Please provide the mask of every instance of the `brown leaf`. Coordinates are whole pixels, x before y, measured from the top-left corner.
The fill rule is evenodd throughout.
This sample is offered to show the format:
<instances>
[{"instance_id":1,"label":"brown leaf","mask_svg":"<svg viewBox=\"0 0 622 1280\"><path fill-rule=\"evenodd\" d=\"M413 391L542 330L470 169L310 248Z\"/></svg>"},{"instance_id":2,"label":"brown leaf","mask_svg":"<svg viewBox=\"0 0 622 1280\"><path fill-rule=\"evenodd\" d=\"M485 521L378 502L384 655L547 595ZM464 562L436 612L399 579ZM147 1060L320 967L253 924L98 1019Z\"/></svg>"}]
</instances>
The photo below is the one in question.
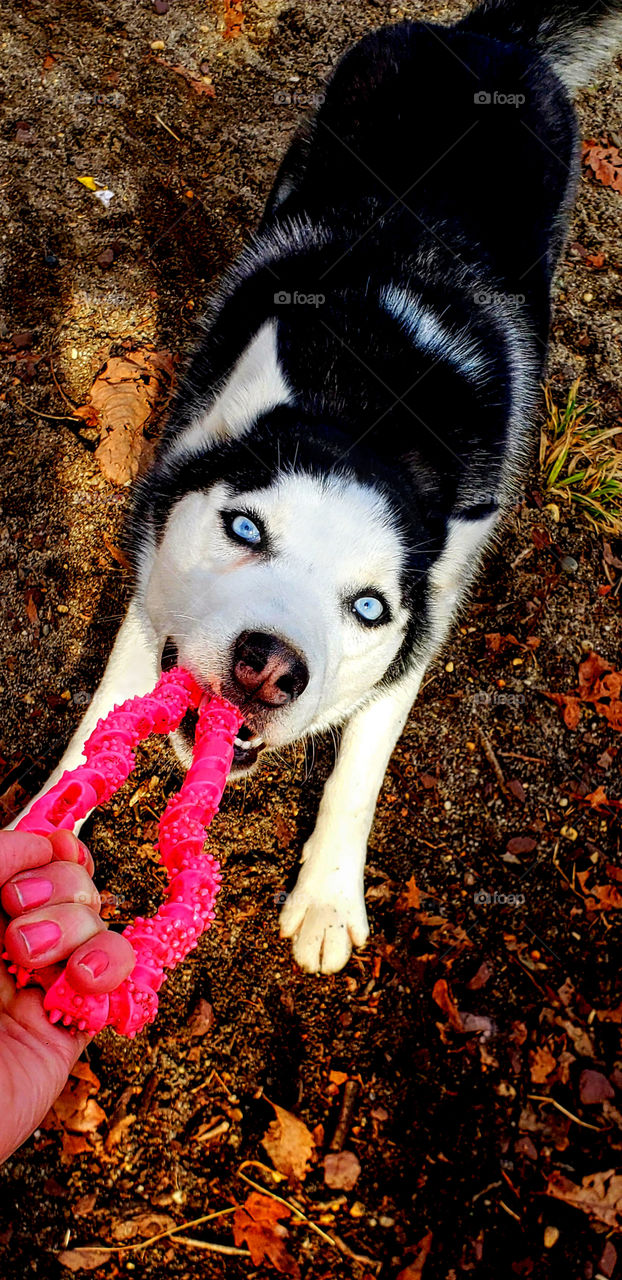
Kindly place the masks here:
<instances>
[{"instance_id":1,"label":"brown leaf","mask_svg":"<svg viewBox=\"0 0 622 1280\"><path fill-rule=\"evenodd\" d=\"M230 39L238 37L242 34L242 29L244 21L244 16L242 0L224 0L225 14L225 25L223 35L225 39Z\"/></svg>"},{"instance_id":2,"label":"brown leaf","mask_svg":"<svg viewBox=\"0 0 622 1280\"><path fill-rule=\"evenodd\" d=\"M425 1263L430 1253L433 1240L433 1233L428 1231L416 1247L416 1255L411 1262L403 1269L402 1269L395 1280L421 1280Z\"/></svg>"},{"instance_id":3,"label":"brown leaf","mask_svg":"<svg viewBox=\"0 0 622 1280\"><path fill-rule=\"evenodd\" d=\"M410 909L419 910L421 899L421 893L416 883L414 874L408 881L396 904L396 910L403 910Z\"/></svg>"},{"instance_id":4,"label":"brown leaf","mask_svg":"<svg viewBox=\"0 0 622 1280\"><path fill-rule=\"evenodd\" d=\"M258 1266L267 1261L271 1263L279 1273L300 1280L300 1271L298 1265L288 1252L283 1241L288 1233L279 1220L291 1217L291 1209L270 1197L253 1192L247 1198L244 1206L238 1206L233 1217L234 1240L237 1247L247 1243L254 1265Z\"/></svg>"},{"instance_id":5,"label":"brown leaf","mask_svg":"<svg viewBox=\"0 0 622 1280\"><path fill-rule=\"evenodd\" d=\"M124 570L131 570L131 564L124 551L113 543L106 533L102 533L102 539L104 544L112 557Z\"/></svg>"},{"instance_id":6,"label":"brown leaf","mask_svg":"<svg viewBox=\"0 0 622 1280\"><path fill-rule=\"evenodd\" d=\"M615 1091L606 1077L600 1072L586 1068L581 1074L579 1084L580 1096L582 1103L589 1105L605 1101L615 1096Z\"/></svg>"},{"instance_id":7,"label":"brown leaf","mask_svg":"<svg viewBox=\"0 0 622 1280\"><path fill-rule=\"evenodd\" d=\"M611 1228L619 1227L622 1222L622 1175L617 1174L614 1169L589 1175L584 1178L580 1187L556 1171L551 1174L546 1189L547 1194L578 1209Z\"/></svg>"},{"instance_id":8,"label":"brown leaf","mask_svg":"<svg viewBox=\"0 0 622 1280\"><path fill-rule=\"evenodd\" d=\"M586 141L583 152L583 164L591 170L598 182L607 187L611 187L622 194L622 155L616 147L599 145Z\"/></svg>"},{"instance_id":9,"label":"brown leaf","mask_svg":"<svg viewBox=\"0 0 622 1280\"><path fill-rule=\"evenodd\" d=\"M143 347L122 357L110 357L99 371L91 388L88 404L77 410L76 415L100 430L100 443L95 453L102 472L107 479L116 484L126 484L138 475L141 456L146 446L144 430L152 422L157 408L173 389L174 369L171 353Z\"/></svg>"},{"instance_id":10,"label":"brown leaf","mask_svg":"<svg viewBox=\"0 0 622 1280\"><path fill-rule=\"evenodd\" d=\"M491 965L488 961L483 961L475 974L466 984L468 990L479 990L488 982L493 973L493 969Z\"/></svg>"},{"instance_id":11,"label":"brown leaf","mask_svg":"<svg viewBox=\"0 0 622 1280\"><path fill-rule=\"evenodd\" d=\"M325 1185L332 1189L351 1190L360 1176L361 1168L359 1160L353 1152L345 1150L340 1152L327 1154L324 1159L324 1179Z\"/></svg>"},{"instance_id":12,"label":"brown leaf","mask_svg":"<svg viewBox=\"0 0 622 1280\"><path fill-rule=\"evenodd\" d=\"M108 1250L94 1247L86 1246L62 1251L57 1255L61 1264L73 1272L84 1270L90 1271L102 1266L110 1259L112 1253Z\"/></svg>"},{"instance_id":13,"label":"brown leaf","mask_svg":"<svg viewBox=\"0 0 622 1280\"><path fill-rule=\"evenodd\" d=\"M556 1060L548 1048L545 1046L537 1048L530 1053L530 1072L532 1082L539 1084L545 1082L557 1066Z\"/></svg>"},{"instance_id":14,"label":"brown leaf","mask_svg":"<svg viewBox=\"0 0 622 1280\"><path fill-rule=\"evenodd\" d=\"M302 1181L306 1177L308 1164L313 1157L315 1148L312 1136L306 1125L298 1118L284 1109L272 1103L276 1118L271 1123L261 1142L276 1169L287 1177Z\"/></svg>"},{"instance_id":15,"label":"brown leaf","mask_svg":"<svg viewBox=\"0 0 622 1280\"><path fill-rule=\"evenodd\" d=\"M25 606L26 614L30 623L34 626L38 626L39 620L37 604L33 590L27 590L25 593Z\"/></svg>"},{"instance_id":16,"label":"brown leaf","mask_svg":"<svg viewBox=\"0 0 622 1280\"><path fill-rule=\"evenodd\" d=\"M443 979L439 979L435 984L432 991L432 996L434 1000L444 1013L448 1016L450 1024L455 1031L464 1032L464 1025L456 1004L450 992L447 982Z\"/></svg>"},{"instance_id":17,"label":"brown leaf","mask_svg":"<svg viewBox=\"0 0 622 1280\"><path fill-rule=\"evenodd\" d=\"M112 1223L110 1229L115 1240L123 1241L132 1239L137 1236L146 1239L170 1230L178 1225L173 1217L167 1214L148 1211L131 1218L117 1220Z\"/></svg>"}]
</instances>

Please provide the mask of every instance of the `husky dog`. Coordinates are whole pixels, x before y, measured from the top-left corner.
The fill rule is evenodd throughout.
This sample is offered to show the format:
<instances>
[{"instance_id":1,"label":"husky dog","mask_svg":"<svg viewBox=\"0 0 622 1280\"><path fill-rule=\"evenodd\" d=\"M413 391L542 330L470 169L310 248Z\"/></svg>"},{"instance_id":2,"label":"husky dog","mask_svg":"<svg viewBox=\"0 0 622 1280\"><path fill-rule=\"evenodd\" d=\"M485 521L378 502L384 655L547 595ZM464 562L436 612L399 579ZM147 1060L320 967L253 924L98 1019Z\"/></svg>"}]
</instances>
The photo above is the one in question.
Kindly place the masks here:
<instances>
[{"instance_id":1,"label":"husky dog","mask_svg":"<svg viewBox=\"0 0 622 1280\"><path fill-rule=\"evenodd\" d=\"M234 778L250 772L260 754L334 726L343 726L340 751L280 924L305 970L335 973L368 935L363 880L367 841L382 778L429 663L439 650L503 510L516 498L533 450L532 412L546 356L552 275L562 248L577 183L578 132L570 91L586 80L622 32L622 0L488 0L454 27L405 22L367 34L340 62L316 113L297 133L279 169L261 226L220 286L199 345L176 396L155 462L135 492L128 539L137 588L101 685L55 776L78 763L85 737L114 703L151 688L159 670L180 661L204 686L237 702L246 720L235 747ZM182 762L189 762L193 726L184 724L173 740Z\"/></svg>"}]
</instances>

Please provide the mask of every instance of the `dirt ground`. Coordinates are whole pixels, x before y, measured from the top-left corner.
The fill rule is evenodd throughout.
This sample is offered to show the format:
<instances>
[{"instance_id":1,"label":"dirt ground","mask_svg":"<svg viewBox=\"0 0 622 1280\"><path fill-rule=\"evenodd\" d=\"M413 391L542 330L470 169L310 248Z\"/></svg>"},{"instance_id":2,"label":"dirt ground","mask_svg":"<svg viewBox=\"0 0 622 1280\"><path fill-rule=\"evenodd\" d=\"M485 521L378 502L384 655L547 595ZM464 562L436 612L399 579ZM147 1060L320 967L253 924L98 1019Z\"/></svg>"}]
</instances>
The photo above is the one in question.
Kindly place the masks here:
<instances>
[{"instance_id":1,"label":"dirt ground","mask_svg":"<svg viewBox=\"0 0 622 1280\"><path fill-rule=\"evenodd\" d=\"M94 1276L247 1277L277 1274L236 1251L228 1214L135 1250L148 1211L162 1230L245 1202L252 1181L297 1205L305 1218L285 1220L287 1250L308 1279L374 1276L454 1280L462 1275L590 1280L618 1275L612 1222L551 1195L561 1177L577 1187L620 1164L622 1066L614 900L593 889L619 880L620 738L606 718L584 710L578 730L569 730L545 692L572 693L589 650L621 665L620 570L604 563L603 541L575 519L544 510L534 475L440 661L431 672L388 771L371 839L367 884L372 939L338 977L304 977L278 935L277 915L332 760L332 743L319 743L314 757L267 760L249 783L230 788L212 833L225 871L217 921L192 958L165 986L158 1022L133 1043L105 1031L87 1051L103 1116L78 1137L45 1127L2 1169L0 1271L3 1277L67 1276L59 1251L92 1243L113 1249ZM142 341L180 353L190 349L209 289L253 229L285 143L342 51L365 30L396 17L455 18L461 6L325 0L116 0L115 4L25 0L4 13L0 129L4 317L0 334L2 434L0 752L4 811L37 789L60 755L101 675L130 587L117 555L126 493L103 480L94 457L96 432L70 419L106 355ZM549 380L561 400L578 374L602 421L611 426L621 416L620 196L585 179L558 285ZM117 804L95 817L89 838L113 923L156 909L160 883L152 844L163 799L181 780L174 758L163 745L142 754L140 771ZM273 1115L271 1102L296 1113L315 1134L318 1156L302 1185L275 1183L261 1139ZM582 135L622 145L622 85L617 64L580 98ZM325 1186L323 1164L343 1103L346 1080L359 1086L344 1145L360 1160L361 1174L350 1191ZM77 178L87 174L115 192L108 211ZM588 798L601 785L609 803L595 807ZM211 1004L215 1024L191 1017ZM172 67L199 77L202 93ZM600 1080L592 1102L585 1071Z\"/></svg>"}]
</instances>

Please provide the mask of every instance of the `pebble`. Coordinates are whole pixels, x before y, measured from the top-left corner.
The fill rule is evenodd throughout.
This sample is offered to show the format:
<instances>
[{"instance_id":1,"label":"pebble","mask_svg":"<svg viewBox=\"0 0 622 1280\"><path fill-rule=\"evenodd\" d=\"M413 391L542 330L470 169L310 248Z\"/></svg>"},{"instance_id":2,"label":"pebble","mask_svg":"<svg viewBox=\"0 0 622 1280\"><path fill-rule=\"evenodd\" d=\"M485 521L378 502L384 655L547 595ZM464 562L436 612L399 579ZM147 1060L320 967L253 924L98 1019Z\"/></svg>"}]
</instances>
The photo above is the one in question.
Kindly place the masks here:
<instances>
[{"instance_id":1,"label":"pebble","mask_svg":"<svg viewBox=\"0 0 622 1280\"><path fill-rule=\"evenodd\" d=\"M565 556L561 561L561 567L564 572L568 574L574 574L577 570L579 566L575 558L571 556Z\"/></svg>"},{"instance_id":2,"label":"pebble","mask_svg":"<svg viewBox=\"0 0 622 1280\"><path fill-rule=\"evenodd\" d=\"M166 48L164 40L154 40L150 42L150 48L155 52L162 51Z\"/></svg>"},{"instance_id":3,"label":"pebble","mask_svg":"<svg viewBox=\"0 0 622 1280\"><path fill-rule=\"evenodd\" d=\"M544 1236L544 1246L548 1249L552 1248L558 1241L560 1233L557 1227L549 1225L545 1227Z\"/></svg>"}]
</instances>

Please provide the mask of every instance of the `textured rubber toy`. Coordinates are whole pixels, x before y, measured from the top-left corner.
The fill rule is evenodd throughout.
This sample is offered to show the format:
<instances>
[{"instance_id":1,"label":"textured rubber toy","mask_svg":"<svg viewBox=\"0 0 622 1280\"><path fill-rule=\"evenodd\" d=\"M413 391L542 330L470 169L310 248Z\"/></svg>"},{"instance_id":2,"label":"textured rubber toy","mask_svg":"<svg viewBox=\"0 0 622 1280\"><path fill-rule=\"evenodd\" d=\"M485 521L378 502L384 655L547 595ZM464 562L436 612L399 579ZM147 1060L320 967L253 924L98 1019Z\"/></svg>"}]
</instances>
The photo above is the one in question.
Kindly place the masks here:
<instances>
[{"instance_id":1,"label":"textured rubber toy","mask_svg":"<svg viewBox=\"0 0 622 1280\"><path fill-rule=\"evenodd\" d=\"M153 732L164 734L177 728L189 708L198 710L193 760L180 791L169 800L159 825L159 854L169 876L165 902L153 918L136 918L124 931L137 956L131 975L110 994L83 996L73 990L63 973L48 990L43 1001L50 1020L93 1035L108 1025L130 1039L157 1015L158 991L165 978L165 970L175 967L188 955L214 917L214 904L221 880L219 865L211 854L203 852L205 831L217 811L233 757L234 740L243 719L238 709L224 699L204 694L189 673L177 667L163 674L151 694L128 700L100 721L84 746L85 764L65 773L59 782L34 804L28 813L15 829L45 834L60 828L71 828L95 806L105 802L121 787L135 766L134 748ZM37 977L18 965L9 966L20 986Z\"/></svg>"}]
</instances>

